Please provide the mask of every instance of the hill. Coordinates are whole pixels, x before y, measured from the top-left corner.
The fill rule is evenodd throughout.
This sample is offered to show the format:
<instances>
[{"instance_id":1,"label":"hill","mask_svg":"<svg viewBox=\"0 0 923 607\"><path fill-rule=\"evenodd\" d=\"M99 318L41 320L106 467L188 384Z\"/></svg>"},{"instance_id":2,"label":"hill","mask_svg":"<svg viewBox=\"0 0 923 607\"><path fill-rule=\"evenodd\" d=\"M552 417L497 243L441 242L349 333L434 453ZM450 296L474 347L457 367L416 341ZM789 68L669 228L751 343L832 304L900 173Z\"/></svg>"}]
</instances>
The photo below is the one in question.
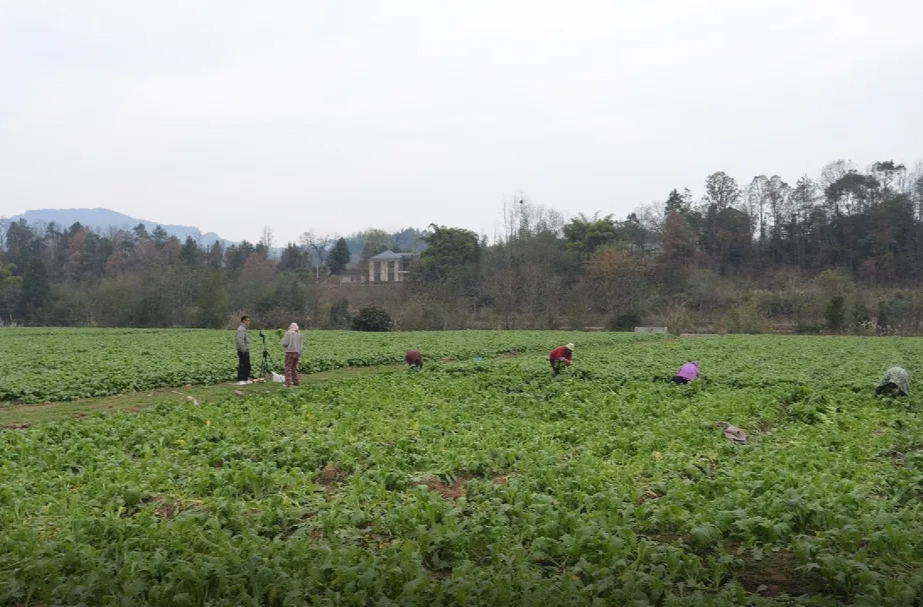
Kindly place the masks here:
<instances>
[{"instance_id":1,"label":"hill","mask_svg":"<svg viewBox=\"0 0 923 607\"><path fill-rule=\"evenodd\" d=\"M159 225L169 234L184 242L189 235L203 247L209 247L219 240L225 247L238 243L224 239L214 232L202 233L198 227L166 224L134 217L104 208L92 209L51 209L29 210L22 214L11 217L9 221L14 222L23 219L32 226L54 223L65 230L76 222L100 233L105 233L112 228L129 230L142 223L149 233ZM375 241L375 245L387 244L375 248L375 252L390 248L400 250L421 250L426 244L420 241L425 232L411 228L407 228L398 232L384 234L386 241ZM369 231L347 234L346 238L351 255L351 263L356 263L368 239ZM271 250L271 255L277 257L281 252L282 248L276 247Z\"/></svg>"},{"instance_id":2,"label":"hill","mask_svg":"<svg viewBox=\"0 0 923 607\"><path fill-rule=\"evenodd\" d=\"M53 222L59 226L66 228L78 223L99 232L104 232L111 228L124 229L130 229L141 223L150 232L159 225L171 235L182 241L189 236L198 241L201 246L211 246L214 242L219 241L226 245L232 244L213 232L202 233L199 228L192 226L173 225L157 223L149 220L136 218L114 211L102 208L93 209L53 209L29 210L22 214L10 218L11 222L23 219L31 225L41 223L48 224Z\"/></svg>"}]
</instances>

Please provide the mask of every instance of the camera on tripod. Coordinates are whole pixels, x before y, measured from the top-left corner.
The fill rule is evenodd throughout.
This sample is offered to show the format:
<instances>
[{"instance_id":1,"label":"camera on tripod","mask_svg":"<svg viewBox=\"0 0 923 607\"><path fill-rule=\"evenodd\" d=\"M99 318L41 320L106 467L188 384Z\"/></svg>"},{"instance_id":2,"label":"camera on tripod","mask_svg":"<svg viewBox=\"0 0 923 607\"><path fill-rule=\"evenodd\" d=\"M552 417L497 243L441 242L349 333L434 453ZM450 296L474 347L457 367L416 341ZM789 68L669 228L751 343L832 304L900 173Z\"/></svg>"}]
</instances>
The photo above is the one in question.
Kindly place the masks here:
<instances>
[{"instance_id":1,"label":"camera on tripod","mask_svg":"<svg viewBox=\"0 0 923 607\"><path fill-rule=\"evenodd\" d=\"M263 347L262 356L262 360L260 370L261 377L266 378L272 373L271 361L266 342L266 337L262 330L260 330L258 335L262 342Z\"/></svg>"}]
</instances>

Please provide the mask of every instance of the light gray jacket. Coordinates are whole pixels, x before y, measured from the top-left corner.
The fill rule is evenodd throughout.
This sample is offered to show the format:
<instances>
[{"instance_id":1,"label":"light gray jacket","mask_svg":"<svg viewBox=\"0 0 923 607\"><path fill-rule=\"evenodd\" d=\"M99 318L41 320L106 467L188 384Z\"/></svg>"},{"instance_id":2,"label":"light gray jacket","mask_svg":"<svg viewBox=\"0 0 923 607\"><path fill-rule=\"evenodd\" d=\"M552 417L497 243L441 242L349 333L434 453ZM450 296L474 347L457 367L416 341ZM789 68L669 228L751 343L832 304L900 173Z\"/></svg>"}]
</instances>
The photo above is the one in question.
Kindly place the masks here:
<instances>
[{"instance_id":1,"label":"light gray jacket","mask_svg":"<svg viewBox=\"0 0 923 607\"><path fill-rule=\"evenodd\" d=\"M238 327L236 338L236 347L239 352L248 353L250 352L250 337L247 329L243 324Z\"/></svg>"},{"instance_id":2,"label":"light gray jacket","mask_svg":"<svg viewBox=\"0 0 923 607\"><path fill-rule=\"evenodd\" d=\"M288 331L281 341L281 345L285 347L285 353L296 353L300 355L302 353L303 343L302 334L297 331Z\"/></svg>"}]
</instances>

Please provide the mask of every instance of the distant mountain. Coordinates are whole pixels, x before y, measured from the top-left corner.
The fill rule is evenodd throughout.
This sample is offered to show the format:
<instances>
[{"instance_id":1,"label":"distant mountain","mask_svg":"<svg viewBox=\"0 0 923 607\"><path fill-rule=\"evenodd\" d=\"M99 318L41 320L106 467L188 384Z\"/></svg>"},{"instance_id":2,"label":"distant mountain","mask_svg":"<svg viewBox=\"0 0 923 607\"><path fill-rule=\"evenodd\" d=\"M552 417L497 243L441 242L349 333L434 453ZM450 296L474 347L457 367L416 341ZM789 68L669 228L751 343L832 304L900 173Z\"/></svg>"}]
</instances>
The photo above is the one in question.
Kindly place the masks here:
<instances>
[{"instance_id":1,"label":"distant mountain","mask_svg":"<svg viewBox=\"0 0 923 607\"><path fill-rule=\"evenodd\" d=\"M197 227L164 224L136 218L111 210L100 208L93 209L54 209L30 210L9 219L14 222L23 219L30 224L43 223L48 224L53 222L63 229L69 228L73 223L78 223L93 230L103 233L110 228L130 230L141 222L149 233L159 225L169 234L184 242L188 235L198 241L201 246L210 246L217 241L221 241L225 245L233 244L212 232L202 234Z\"/></svg>"},{"instance_id":2,"label":"distant mountain","mask_svg":"<svg viewBox=\"0 0 923 607\"><path fill-rule=\"evenodd\" d=\"M11 223L23 219L31 225L55 223L60 229L67 229L76 222L99 233L104 234L111 228L130 230L142 223L149 234L159 225L169 234L184 242L189 235L203 247L209 247L219 240L225 247L238 243L226 240L214 232L202 233L194 226L169 225L136 218L104 208L94 209L54 209L32 210L10 218ZM427 245L421 240L427 233L410 227L401 231L390 234L385 248L406 251L421 251ZM359 232L345 237L351 253L351 264L358 262L362 251L367 241L367 232ZM279 257L283 248L275 247L270 250L270 256Z\"/></svg>"}]
</instances>

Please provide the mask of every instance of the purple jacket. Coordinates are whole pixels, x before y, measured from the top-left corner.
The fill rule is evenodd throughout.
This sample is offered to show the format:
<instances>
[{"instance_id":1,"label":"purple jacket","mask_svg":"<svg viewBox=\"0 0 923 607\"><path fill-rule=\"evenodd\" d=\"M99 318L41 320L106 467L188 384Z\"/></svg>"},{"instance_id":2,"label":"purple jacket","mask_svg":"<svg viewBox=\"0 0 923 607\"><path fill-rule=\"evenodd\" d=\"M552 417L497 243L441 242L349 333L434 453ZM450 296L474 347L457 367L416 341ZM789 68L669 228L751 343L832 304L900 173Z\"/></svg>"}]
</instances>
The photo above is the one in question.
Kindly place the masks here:
<instances>
[{"instance_id":1,"label":"purple jacket","mask_svg":"<svg viewBox=\"0 0 923 607\"><path fill-rule=\"evenodd\" d=\"M695 380L698 376L699 372L698 365L698 361L695 362L687 363L682 366L678 371L677 376L685 379L691 381Z\"/></svg>"}]
</instances>

